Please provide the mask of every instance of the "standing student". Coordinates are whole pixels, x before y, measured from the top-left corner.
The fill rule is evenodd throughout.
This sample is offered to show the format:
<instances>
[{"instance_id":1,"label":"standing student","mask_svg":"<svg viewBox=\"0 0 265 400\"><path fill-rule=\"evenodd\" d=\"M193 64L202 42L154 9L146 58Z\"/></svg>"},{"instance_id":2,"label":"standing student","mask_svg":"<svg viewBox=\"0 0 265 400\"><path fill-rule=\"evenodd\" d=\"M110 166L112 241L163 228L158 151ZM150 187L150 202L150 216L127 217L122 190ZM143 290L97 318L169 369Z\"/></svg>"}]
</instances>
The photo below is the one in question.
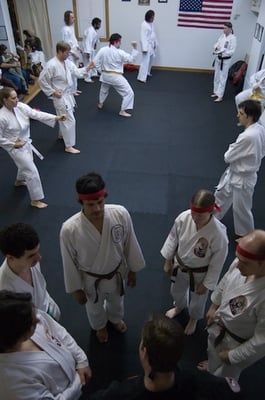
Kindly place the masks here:
<instances>
[{"instance_id":1,"label":"standing student","mask_svg":"<svg viewBox=\"0 0 265 400\"><path fill-rule=\"evenodd\" d=\"M214 46L214 53L216 56L214 63L214 69L215 67L214 76L213 94L211 96L215 102L222 102L228 75L229 68L231 63L231 58L235 51L236 47L236 38L233 32L232 22L228 21L229 22L224 22L223 33L218 39Z\"/></svg>"},{"instance_id":2,"label":"standing student","mask_svg":"<svg viewBox=\"0 0 265 400\"><path fill-rule=\"evenodd\" d=\"M58 116L35 110L23 103L19 102L16 91L11 88L3 88L0 92L0 104L3 106L0 110L0 146L6 150L15 163L18 169L15 186L26 186L29 192L32 206L39 208L46 208L47 204L41 201L44 197L43 190L38 170L34 162L30 134L30 119L34 119L53 127L57 121L64 121L67 117L63 114Z\"/></svg>"},{"instance_id":3,"label":"standing student","mask_svg":"<svg viewBox=\"0 0 265 400\"><path fill-rule=\"evenodd\" d=\"M40 263L41 258L40 251L40 241L37 233L31 225L23 223L16 223L3 228L0 232L0 250L5 255L5 259L0 269L0 290L9 290L17 292L28 292L31 294L35 307L46 312L58 321L60 317L60 310L58 306L48 293L46 286L46 282L40 268Z\"/></svg>"},{"instance_id":4,"label":"standing student","mask_svg":"<svg viewBox=\"0 0 265 400\"><path fill-rule=\"evenodd\" d=\"M145 15L145 19L142 23L141 28L140 41L142 49L142 58L137 79L139 82L145 83L148 76L151 76L151 70L156 52L157 46L158 45L156 36L154 28L154 24L155 12L152 10L148 10Z\"/></svg>"},{"instance_id":5,"label":"standing student","mask_svg":"<svg viewBox=\"0 0 265 400\"><path fill-rule=\"evenodd\" d=\"M261 164L262 159L265 154L265 128L258 122L261 115L261 107L260 102L252 100L246 100L240 104L237 116L238 120L238 125L244 127L244 131L238 136L236 141L230 145L224 156L224 160L228 165L216 188L215 195L217 204L221 208L221 212L217 216L221 220L232 205L233 208L234 227L236 236L243 236L254 229L254 220L252 212L252 202L254 190L257 180L257 173Z\"/></svg>"},{"instance_id":6,"label":"standing student","mask_svg":"<svg viewBox=\"0 0 265 400\"><path fill-rule=\"evenodd\" d=\"M118 332L123 333L128 329L123 319L124 315L124 282L127 278L127 285L133 288L136 284L136 272L144 268L145 262L135 234L131 218L127 210L122 205L105 204L106 191L104 182L101 176L95 173L90 173L79 178L76 183L78 199L82 206L82 211L75 214L63 223L60 234L61 251L63 263L66 291L74 294L79 304L86 304L87 315L91 326L95 331L99 342L103 343L108 341L107 323L109 320Z\"/></svg>"},{"instance_id":7,"label":"standing student","mask_svg":"<svg viewBox=\"0 0 265 400\"><path fill-rule=\"evenodd\" d=\"M102 20L97 17L93 18L93 19L90 27L86 28L83 39L83 53L84 61L87 63L93 61L95 56L96 49L98 41L98 30L100 29L101 25L101 21ZM98 75L96 69L91 69L88 73L86 78L84 80L85 82L92 83L94 82L91 78Z\"/></svg>"},{"instance_id":8,"label":"standing student","mask_svg":"<svg viewBox=\"0 0 265 400\"><path fill-rule=\"evenodd\" d=\"M47 96L52 97L54 107L57 113L63 113L68 117L64 120L61 120L59 124L60 131L59 132L60 137L64 140L65 148L65 152L73 154L78 154L81 152L74 147L76 140L76 121L74 115L75 101L72 90L72 76L84 77L88 71L88 67L78 69L68 58L70 51L70 44L63 42L58 42L56 46L56 56L49 60L39 76L39 84L42 90Z\"/></svg>"},{"instance_id":9,"label":"standing student","mask_svg":"<svg viewBox=\"0 0 265 400\"><path fill-rule=\"evenodd\" d=\"M183 212L177 217L171 230L161 250L161 254L165 258L164 271L170 275L172 280L171 289L171 293L174 300L174 307L167 311L166 315L171 318L177 316L184 308L188 308L190 318L185 330L185 335L192 335L195 331L198 320L204 318L204 312L209 290L213 290L216 285L228 252L228 241L225 226L218 221L213 214L216 208L214 194L206 190L199 190L192 197L190 209Z\"/></svg>"},{"instance_id":10,"label":"standing student","mask_svg":"<svg viewBox=\"0 0 265 400\"><path fill-rule=\"evenodd\" d=\"M113 87L122 98L122 103L119 115L123 117L131 117L131 114L125 110L133 109L134 103L134 94L133 90L123 74L123 65L126 63L134 63L138 54L136 42L131 42L132 50L131 55L120 49L121 43L121 34L115 33L110 36L109 45L100 49L91 65L91 68L96 67L101 73L100 79L101 83L99 98L98 108L102 109L105 101L108 96L110 88Z\"/></svg>"}]
</instances>

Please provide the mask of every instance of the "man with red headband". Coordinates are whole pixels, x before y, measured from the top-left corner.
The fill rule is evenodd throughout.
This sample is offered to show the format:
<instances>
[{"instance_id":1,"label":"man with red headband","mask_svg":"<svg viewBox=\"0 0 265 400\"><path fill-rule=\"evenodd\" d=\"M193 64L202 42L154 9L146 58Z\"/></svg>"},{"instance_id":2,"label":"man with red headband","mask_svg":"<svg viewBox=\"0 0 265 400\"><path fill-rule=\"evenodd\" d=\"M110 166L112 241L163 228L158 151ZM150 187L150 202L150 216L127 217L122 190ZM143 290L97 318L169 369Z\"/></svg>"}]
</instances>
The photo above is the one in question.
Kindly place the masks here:
<instances>
[{"instance_id":1,"label":"man with red headband","mask_svg":"<svg viewBox=\"0 0 265 400\"><path fill-rule=\"evenodd\" d=\"M238 380L241 371L265 356L265 239L265 231L259 230L255 230L250 233L239 240L236 249L236 258L231 265L228 271L224 276L211 296L212 304L209 309L207 314L208 324L208 362L203 362L198 365L198 369L207 369L216 376L231 376Z\"/></svg>"},{"instance_id":2,"label":"man with red headband","mask_svg":"<svg viewBox=\"0 0 265 400\"><path fill-rule=\"evenodd\" d=\"M66 291L74 294L79 304L86 304L86 309L91 328L96 331L96 335L100 343L108 342L107 324L108 320L118 332L123 333L128 329L123 319L124 311L124 281L127 277L127 285L133 288L136 284L136 272L144 268L145 262L133 228L132 220L127 210L122 205L105 205L105 199L107 195L104 182L101 176L95 173L90 173L79 178L76 183L76 188L78 195L78 199L82 206L82 211L74 215L63 224L60 235L61 251L63 262Z\"/></svg>"},{"instance_id":3,"label":"man with red headband","mask_svg":"<svg viewBox=\"0 0 265 400\"><path fill-rule=\"evenodd\" d=\"M100 78L101 84L99 99L98 108L102 109L105 101L108 96L110 88L113 87L122 98L121 111L120 109L119 115L123 117L131 117L131 114L125 110L133 109L134 101L134 92L130 85L123 75L123 65L127 63L134 63L138 54L136 41L131 42L132 48L131 55L120 49L121 43L121 34L115 33L111 35L109 42L109 46L106 46L100 49L94 59L90 64L91 68L95 68L101 72Z\"/></svg>"},{"instance_id":4,"label":"man with red headband","mask_svg":"<svg viewBox=\"0 0 265 400\"><path fill-rule=\"evenodd\" d=\"M228 241L225 226L212 215L216 208L214 194L206 190L200 190L192 196L191 208L183 212L177 217L171 230L161 250L161 254L166 260L164 266L164 271L170 275L172 283L171 288L171 293L174 300L174 307L167 311L166 315L170 318L177 316L184 308L188 308L190 319L185 329L185 335L192 335L195 331L198 320L203 318L205 314L204 312L209 290L213 290L216 285L228 252Z\"/></svg>"}]
</instances>

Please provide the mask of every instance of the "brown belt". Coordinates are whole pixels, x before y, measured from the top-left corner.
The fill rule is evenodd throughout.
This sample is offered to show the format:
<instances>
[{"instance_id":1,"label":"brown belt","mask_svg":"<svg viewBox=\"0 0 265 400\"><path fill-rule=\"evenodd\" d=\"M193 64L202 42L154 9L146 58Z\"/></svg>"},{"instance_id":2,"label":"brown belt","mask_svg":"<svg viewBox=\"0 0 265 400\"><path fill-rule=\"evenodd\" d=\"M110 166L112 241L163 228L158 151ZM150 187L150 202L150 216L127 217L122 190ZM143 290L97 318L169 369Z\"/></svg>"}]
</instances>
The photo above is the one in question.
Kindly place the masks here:
<instances>
[{"instance_id":1,"label":"brown belt","mask_svg":"<svg viewBox=\"0 0 265 400\"><path fill-rule=\"evenodd\" d=\"M96 296L94 302L95 303L99 302L98 301L98 287L101 280L105 279L110 280L117 274L119 278L120 282L120 296L123 296L124 294L124 289L122 276L121 274L118 270L121 264L121 261L118 266L111 272L107 274L98 274L86 271L83 271L90 276L97 278L95 281L94 286L96 294Z\"/></svg>"},{"instance_id":2,"label":"brown belt","mask_svg":"<svg viewBox=\"0 0 265 400\"><path fill-rule=\"evenodd\" d=\"M214 341L214 346L217 347L222 341L223 340L226 333L230 336L235 340L241 344L248 340L249 339L245 339L238 336L229 330L228 329L224 324L222 320L220 318L220 320L216 322L219 326L220 328L220 332Z\"/></svg>"},{"instance_id":3,"label":"brown belt","mask_svg":"<svg viewBox=\"0 0 265 400\"><path fill-rule=\"evenodd\" d=\"M177 276L178 268L182 271L180 272L188 273L189 275L190 285L190 289L193 293L195 289L194 273L202 273L207 272L208 268L208 264L207 266L202 266L197 268L193 268L188 266L183 263L179 256L177 252L176 251L175 256L179 265L175 268L174 269L172 274L173 276Z\"/></svg>"}]
</instances>

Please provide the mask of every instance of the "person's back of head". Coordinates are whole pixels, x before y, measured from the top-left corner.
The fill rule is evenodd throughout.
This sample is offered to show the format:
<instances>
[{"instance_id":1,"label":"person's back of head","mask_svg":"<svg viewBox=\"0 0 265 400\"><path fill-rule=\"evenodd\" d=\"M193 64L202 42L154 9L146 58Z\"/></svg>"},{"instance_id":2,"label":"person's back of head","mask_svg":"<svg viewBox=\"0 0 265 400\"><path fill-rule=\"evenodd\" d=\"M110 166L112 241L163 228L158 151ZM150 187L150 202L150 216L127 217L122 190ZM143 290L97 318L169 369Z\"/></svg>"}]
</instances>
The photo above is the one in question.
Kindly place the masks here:
<instances>
[{"instance_id":1,"label":"person's back of head","mask_svg":"<svg viewBox=\"0 0 265 400\"><path fill-rule=\"evenodd\" d=\"M145 349L148 358L148 362L151 369L151 375L155 375L155 373L167 373L175 370L182 355L184 342L184 335L182 327L174 320L162 315L151 317L145 324L142 331L140 350Z\"/></svg>"},{"instance_id":2,"label":"person's back of head","mask_svg":"<svg viewBox=\"0 0 265 400\"><path fill-rule=\"evenodd\" d=\"M114 42L119 42L121 40L122 36L118 33L115 33L111 35L109 41L110 44L114 45L116 43Z\"/></svg>"},{"instance_id":3,"label":"person's back of head","mask_svg":"<svg viewBox=\"0 0 265 400\"><path fill-rule=\"evenodd\" d=\"M94 172L91 172L78 178L76 182L76 190L78 194L79 201L82 203L82 195L95 195L95 198L103 197L107 197L107 194L105 188L105 183L102 177L98 174ZM94 196L90 197L91 198Z\"/></svg>"},{"instance_id":4,"label":"person's back of head","mask_svg":"<svg viewBox=\"0 0 265 400\"><path fill-rule=\"evenodd\" d=\"M30 293L15 293L10 291L2 290L0 293L0 319L1 323L0 336L0 353L12 351L18 342L22 340L26 340L26 335L30 333L33 324L32 299Z\"/></svg>"},{"instance_id":5,"label":"person's back of head","mask_svg":"<svg viewBox=\"0 0 265 400\"><path fill-rule=\"evenodd\" d=\"M16 258L20 258L26 250L31 250L38 246L39 242L39 238L37 233L34 228L30 225L25 223L16 223L3 228L0 232L0 249L5 256L10 255Z\"/></svg>"}]
</instances>

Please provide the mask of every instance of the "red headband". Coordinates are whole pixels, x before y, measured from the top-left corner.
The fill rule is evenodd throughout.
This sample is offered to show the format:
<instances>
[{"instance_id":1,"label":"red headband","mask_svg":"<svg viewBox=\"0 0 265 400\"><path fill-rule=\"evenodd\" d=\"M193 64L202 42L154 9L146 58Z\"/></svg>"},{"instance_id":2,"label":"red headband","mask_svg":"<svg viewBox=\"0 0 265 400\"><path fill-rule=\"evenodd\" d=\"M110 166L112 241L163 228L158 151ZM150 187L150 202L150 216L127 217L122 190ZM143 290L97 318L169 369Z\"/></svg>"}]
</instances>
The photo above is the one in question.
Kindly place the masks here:
<instances>
[{"instance_id":1,"label":"red headband","mask_svg":"<svg viewBox=\"0 0 265 400\"><path fill-rule=\"evenodd\" d=\"M265 260L265 256L253 254L245 250L238 244L236 248L236 252L246 258L252 260L260 261L264 261Z\"/></svg>"},{"instance_id":2,"label":"red headband","mask_svg":"<svg viewBox=\"0 0 265 400\"><path fill-rule=\"evenodd\" d=\"M193 204L190 205L191 212L192 211L198 213L202 213L211 212L215 209L219 212L221 212L221 208L214 203L214 204L211 205L207 207L197 207L193 206Z\"/></svg>"},{"instance_id":3,"label":"red headband","mask_svg":"<svg viewBox=\"0 0 265 400\"><path fill-rule=\"evenodd\" d=\"M78 200L96 200L102 197L105 197L107 193L105 189L100 189L102 190L93 193L89 193L83 194L78 193Z\"/></svg>"}]
</instances>

